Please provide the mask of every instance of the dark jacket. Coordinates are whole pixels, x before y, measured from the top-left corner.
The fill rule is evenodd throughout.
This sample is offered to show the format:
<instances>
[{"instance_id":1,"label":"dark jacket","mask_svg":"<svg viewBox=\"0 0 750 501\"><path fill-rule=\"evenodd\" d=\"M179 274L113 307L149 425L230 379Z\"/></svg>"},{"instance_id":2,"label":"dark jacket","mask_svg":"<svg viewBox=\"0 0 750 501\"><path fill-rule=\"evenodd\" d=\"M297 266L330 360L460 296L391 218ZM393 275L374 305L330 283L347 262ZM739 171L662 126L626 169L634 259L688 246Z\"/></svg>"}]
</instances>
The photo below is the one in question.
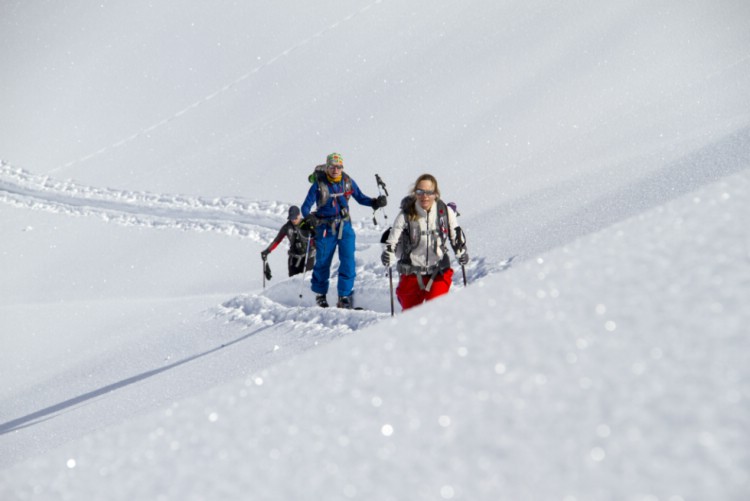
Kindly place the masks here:
<instances>
[{"instance_id":1,"label":"dark jacket","mask_svg":"<svg viewBox=\"0 0 750 501\"><path fill-rule=\"evenodd\" d=\"M307 251L307 240L311 235L311 231L304 221L297 226L291 221L287 221L281 228L276 236L265 250L269 253L275 250L284 238L288 238L290 244L289 255L305 255ZM312 248L311 252L314 256L314 251Z\"/></svg>"}]
</instances>

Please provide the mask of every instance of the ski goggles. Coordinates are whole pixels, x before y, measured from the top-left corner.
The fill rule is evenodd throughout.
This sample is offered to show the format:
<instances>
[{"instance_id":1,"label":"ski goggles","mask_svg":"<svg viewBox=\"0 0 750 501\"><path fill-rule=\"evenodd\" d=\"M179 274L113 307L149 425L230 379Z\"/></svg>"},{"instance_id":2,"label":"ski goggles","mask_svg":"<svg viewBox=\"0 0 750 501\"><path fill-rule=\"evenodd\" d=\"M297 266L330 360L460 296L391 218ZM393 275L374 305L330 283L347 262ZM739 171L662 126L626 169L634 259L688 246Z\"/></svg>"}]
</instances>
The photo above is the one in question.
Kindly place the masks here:
<instances>
[{"instance_id":1,"label":"ski goggles","mask_svg":"<svg viewBox=\"0 0 750 501\"><path fill-rule=\"evenodd\" d=\"M436 194L436 192L432 190L426 190L418 189L414 191L417 196L432 196Z\"/></svg>"}]
</instances>

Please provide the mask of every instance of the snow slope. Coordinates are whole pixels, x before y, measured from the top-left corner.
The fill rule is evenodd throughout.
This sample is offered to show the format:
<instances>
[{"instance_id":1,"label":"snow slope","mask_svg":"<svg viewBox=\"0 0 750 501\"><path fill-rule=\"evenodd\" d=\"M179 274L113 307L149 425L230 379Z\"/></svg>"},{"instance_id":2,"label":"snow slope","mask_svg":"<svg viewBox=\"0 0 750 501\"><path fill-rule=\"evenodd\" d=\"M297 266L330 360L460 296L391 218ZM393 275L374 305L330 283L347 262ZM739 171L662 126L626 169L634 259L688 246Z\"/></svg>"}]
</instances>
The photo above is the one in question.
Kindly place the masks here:
<instances>
[{"instance_id":1,"label":"snow slope","mask_svg":"<svg viewBox=\"0 0 750 501\"><path fill-rule=\"evenodd\" d=\"M58 428L70 435L84 422L132 412L112 407L138 405L158 392L216 379L219 370L229 381L98 432L87 434L41 456L11 466L2 473L3 499L141 499L406 499L742 499L748 494L748 418L747 303L750 298L750 242L742 220L748 212L750 176L743 172L505 271L479 280L467 289L408 314L382 317L377 325L346 335L372 322L372 313L294 307L296 289L284 282L256 296L240 296L212 309L213 319L247 330L228 339L215 322L199 329L216 343L204 351L167 360L144 372L2 425L4 448L13 456L14 447L33 447L27 434ZM317 344L344 335L337 343Z\"/></svg>"},{"instance_id":2,"label":"snow slope","mask_svg":"<svg viewBox=\"0 0 750 501\"><path fill-rule=\"evenodd\" d=\"M643 500L746 499L750 492L750 375L747 367L750 234L747 229L750 152L750 12L745 2L502 2L346 1L254 3L135 2L4 3L0 8L0 66L13 77L0 81L0 277L0 499L639 499ZM374 227L370 210L355 205L352 211L358 236L357 301L366 312L314 309L308 283L286 278L283 248L270 255L274 278L263 288L258 254L283 223L287 208L305 197L307 173L332 150L342 150L348 169L368 195L376 195L375 172L388 183L391 204ZM437 175L445 198L458 202L472 257L465 289L458 273L451 295L407 313L390 316L388 279L379 263L379 237L414 178L425 170Z\"/></svg>"}]
</instances>

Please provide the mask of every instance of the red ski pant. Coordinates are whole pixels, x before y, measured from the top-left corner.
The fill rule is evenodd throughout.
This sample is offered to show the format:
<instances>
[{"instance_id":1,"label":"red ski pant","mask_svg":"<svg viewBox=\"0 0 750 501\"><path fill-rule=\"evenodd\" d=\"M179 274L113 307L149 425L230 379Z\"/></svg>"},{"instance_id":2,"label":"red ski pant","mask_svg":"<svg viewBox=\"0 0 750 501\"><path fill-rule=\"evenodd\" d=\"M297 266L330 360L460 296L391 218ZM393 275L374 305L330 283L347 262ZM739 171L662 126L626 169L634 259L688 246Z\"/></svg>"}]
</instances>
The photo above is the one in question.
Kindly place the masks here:
<instances>
[{"instance_id":1,"label":"red ski pant","mask_svg":"<svg viewBox=\"0 0 750 501\"><path fill-rule=\"evenodd\" d=\"M418 280L420 280L425 288L431 276L406 275L400 275L399 282L396 291L396 295L401 305L404 310L421 304L426 301L447 293L451 287L453 274L453 270L449 268L436 276L429 291L420 288Z\"/></svg>"}]
</instances>

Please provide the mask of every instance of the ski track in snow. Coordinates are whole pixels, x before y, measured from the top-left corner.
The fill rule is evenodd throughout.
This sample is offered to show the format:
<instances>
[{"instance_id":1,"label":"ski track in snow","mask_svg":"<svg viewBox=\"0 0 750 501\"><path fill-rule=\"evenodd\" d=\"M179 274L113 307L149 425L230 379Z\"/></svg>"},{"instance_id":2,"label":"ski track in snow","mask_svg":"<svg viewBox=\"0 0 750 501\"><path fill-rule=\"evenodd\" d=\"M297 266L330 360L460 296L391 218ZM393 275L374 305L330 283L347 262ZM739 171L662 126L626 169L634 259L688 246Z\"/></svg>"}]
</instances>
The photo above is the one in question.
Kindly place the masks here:
<instances>
[{"instance_id":1,"label":"ski track in snow","mask_svg":"<svg viewBox=\"0 0 750 501\"><path fill-rule=\"evenodd\" d=\"M369 310L356 310L348 311L332 307L327 309L315 308L304 305L297 306L279 303L265 296L242 295L224 303L218 310L228 321L236 321L246 324L256 326L276 325L285 322L294 328L304 328L314 330L329 330L334 333L345 334L372 324L387 316L382 313Z\"/></svg>"},{"instance_id":2,"label":"ski track in snow","mask_svg":"<svg viewBox=\"0 0 750 501\"><path fill-rule=\"evenodd\" d=\"M210 199L181 195L171 195L97 188L80 185L70 181L60 181L48 176L39 176L3 163L0 169L0 201L19 207L78 216L94 216L123 225L156 228L168 228L204 232L208 231L265 242L270 241L275 235L285 219L288 205L281 202L252 202L234 197Z\"/></svg>"},{"instance_id":3,"label":"ski track in snow","mask_svg":"<svg viewBox=\"0 0 750 501\"><path fill-rule=\"evenodd\" d=\"M212 232L253 240L265 245L274 238L285 221L290 204L278 201L250 201L236 197L223 197L210 199L193 196L128 191L84 186L71 181L61 181L48 176L36 175L3 162L0 168L0 201L18 207L77 216L92 216L127 226L180 229L185 231ZM374 241L379 231L367 230L360 221L354 225L357 230L364 233L365 242Z\"/></svg>"},{"instance_id":4,"label":"ski track in snow","mask_svg":"<svg viewBox=\"0 0 750 501\"><path fill-rule=\"evenodd\" d=\"M184 231L211 232L241 238L248 238L266 246L274 238L286 219L289 204L278 201L252 201L231 197L209 199L193 196L128 191L86 186L70 181L60 181L46 175L37 175L3 162L0 166L0 201L16 207L45 211L79 217L98 217L105 221L126 226L137 226L158 229L176 229ZM334 307L327 310L313 308L309 298L299 299L301 292L309 290L309 282L302 287L300 279L283 279L257 294L244 294L231 299L216 308L213 314L221 321L243 324L245 328L257 329L284 322L289 322L293 329L303 328L312 332L328 331L333 337L366 327L387 317L390 311L388 280L384 280L385 272L379 263L357 262L357 297L366 309L361 311L341 311ZM490 263L478 256L465 269L467 280L472 282L509 268L512 258L499 263ZM379 245L381 228L373 228L369 217L353 223L358 235L358 252ZM454 275L454 287L463 288L463 276L459 267ZM335 265L331 277L337 276Z\"/></svg>"},{"instance_id":5,"label":"ski track in snow","mask_svg":"<svg viewBox=\"0 0 750 501\"><path fill-rule=\"evenodd\" d=\"M102 394L124 389L134 382L143 383L153 375L173 369L198 357L246 340L273 326L276 334L272 348L262 347L262 341L244 347L251 353L258 349L268 350L260 365L278 360L277 350L294 353L304 351L353 333L391 318L391 293L386 271L373 255L379 254L381 227L373 227L371 216L354 223L358 235L357 280L354 301L363 310L343 310L335 307L335 285L338 264L333 264L330 297L333 306L324 310L315 306L310 291L310 275L276 278L262 289L229 298L203 312L215 322L211 328L222 342L207 351L197 345L179 362L148 369L136 375L127 373L115 382L35 411L0 425L0 434L9 433L59 416ZM0 161L0 202L31 211L45 211L72 217L97 217L108 223L164 230L211 232L235 238L247 238L265 245L273 239L286 219L289 204L276 201L256 202L230 197L210 199L184 195L172 195L91 187L32 173ZM464 269L469 282L508 268L512 259L493 264L478 256ZM464 288L461 269L456 267L454 291ZM76 411L75 416L85 416L86 405ZM396 313L402 310L395 300L394 305ZM394 288L398 279L395 273Z\"/></svg>"}]
</instances>

